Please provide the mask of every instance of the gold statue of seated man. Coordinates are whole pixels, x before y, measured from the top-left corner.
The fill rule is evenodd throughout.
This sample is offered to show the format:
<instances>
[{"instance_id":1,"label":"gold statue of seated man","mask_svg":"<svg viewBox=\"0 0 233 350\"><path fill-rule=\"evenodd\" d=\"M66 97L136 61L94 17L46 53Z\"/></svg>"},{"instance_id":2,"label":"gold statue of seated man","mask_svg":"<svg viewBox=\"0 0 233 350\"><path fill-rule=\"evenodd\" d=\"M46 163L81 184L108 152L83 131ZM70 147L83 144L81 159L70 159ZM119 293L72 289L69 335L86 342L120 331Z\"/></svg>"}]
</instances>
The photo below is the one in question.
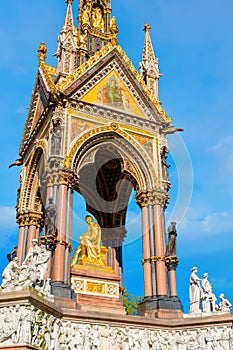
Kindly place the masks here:
<instances>
[{"instance_id":1,"label":"gold statue of seated man","mask_svg":"<svg viewBox=\"0 0 233 350\"><path fill-rule=\"evenodd\" d=\"M105 265L105 263L101 256L101 229L98 223L92 221L92 218L89 214L85 219L88 225L89 225L88 228L87 232L80 236L80 243L75 252L74 256L72 260L71 267L74 267L77 263L79 259L79 264L88 263L89 263L101 265Z\"/></svg>"}]
</instances>

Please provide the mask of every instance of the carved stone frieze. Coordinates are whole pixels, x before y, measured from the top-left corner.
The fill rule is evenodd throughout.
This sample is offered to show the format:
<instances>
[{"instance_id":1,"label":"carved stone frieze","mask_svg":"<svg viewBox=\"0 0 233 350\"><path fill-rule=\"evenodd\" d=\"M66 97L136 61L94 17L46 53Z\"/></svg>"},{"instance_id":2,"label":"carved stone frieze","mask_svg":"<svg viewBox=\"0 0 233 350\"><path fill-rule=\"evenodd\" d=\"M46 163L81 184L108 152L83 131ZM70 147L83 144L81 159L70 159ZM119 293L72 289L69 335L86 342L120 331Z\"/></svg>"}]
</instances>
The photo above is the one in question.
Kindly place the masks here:
<instances>
[{"instance_id":1,"label":"carved stone frieze","mask_svg":"<svg viewBox=\"0 0 233 350\"><path fill-rule=\"evenodd\" d=\"M114 325L109 322L96 321L92 323L79 321L62 319L30 304L17 304L0 308L0 346L11 346L27 344L32 346L37 349L58 350L63 349L71 350L76 349L80 350L93 349L110 350L108 349L165 350L169 349L176 350L204 350L208 349L215 350L228 350L232 349L233 339L233 329L231 325L222 323L215 325L189 326L184 328L177 327L174 331L168 327L142 327L122 324Z\"/></svg>"},{"instance_id":2,"label":"carved stone frieze","mask_svg":"<svg viewBox=\"0 0 233 350\"><path fill-rule=\"evenodd\" d=\"M127 125L127 124L135 127L141 129L154 132L158 131L158 124L153 121L144 119L139 117L135 117L121 111L113 110L107 107L103 106L95 106L87 102L83 101L71 101L67 106L70 112L74 111L79 111L98 118L110 120L114 122L121 123Z\"/></svg>"}]
</instances>

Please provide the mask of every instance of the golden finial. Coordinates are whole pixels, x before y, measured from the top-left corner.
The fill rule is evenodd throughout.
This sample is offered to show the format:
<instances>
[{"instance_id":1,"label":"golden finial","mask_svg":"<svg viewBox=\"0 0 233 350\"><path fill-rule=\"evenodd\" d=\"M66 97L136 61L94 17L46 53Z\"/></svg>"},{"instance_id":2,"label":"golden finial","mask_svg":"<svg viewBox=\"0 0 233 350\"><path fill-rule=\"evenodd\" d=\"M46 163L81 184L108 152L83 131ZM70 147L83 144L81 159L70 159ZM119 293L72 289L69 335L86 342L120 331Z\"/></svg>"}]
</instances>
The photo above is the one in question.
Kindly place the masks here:
<instances>
[{"instance_id":1,"label":"golden finial","mask_svg":"<svg viewBox=\"0 0 233 350\"><path fill-rule=\"evenodd\" d=\"M38 54L39 62L41 63L45 61L46 57L47 50L46 46L44 42L41 42L41 43L38 48Z\"/></svg>"},{"instance_id":2,"label":"golden finial","mask_svg":"<svg viewBox=\"0 0 233 350\"><path fill-rule=\"evenodd\" d=\"M149 32L151 28L151 27L148 23L148 21L145 25L143 30L146 32Z\"/></svg>"},{"instance_id":3,"label":"golden finial","mask_svg":"<svg viewBox=\"0 0 233 350\"><path fill-rule=\"evenodd\" d=\"M116 34L118 34L119 31L116 23L116 18L117 17L113 16L110 21L110 29L111 33Z\"/></svg>"},{"instance_id":4,"label":"golden finial","mask_svg":"<svg viewBox=\"0 0 233 350\"><path fill-rule=\"evenodd\" d=\"M66 0L66 2L68 5L72 5L73 1L74 0Z\"/></svg>"}]
</instances>

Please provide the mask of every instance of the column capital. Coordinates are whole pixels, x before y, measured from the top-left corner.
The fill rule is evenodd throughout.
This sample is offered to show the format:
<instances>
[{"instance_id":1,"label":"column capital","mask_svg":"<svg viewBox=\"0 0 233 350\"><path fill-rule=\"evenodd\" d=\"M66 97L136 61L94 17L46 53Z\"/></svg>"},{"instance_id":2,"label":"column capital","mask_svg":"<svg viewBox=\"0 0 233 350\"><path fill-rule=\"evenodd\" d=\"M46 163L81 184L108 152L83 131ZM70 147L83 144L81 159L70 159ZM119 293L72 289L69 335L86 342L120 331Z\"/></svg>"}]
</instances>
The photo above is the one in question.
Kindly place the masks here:
<instances>
[{"instance_id":1,"label":"column capital","mask_svg":"<svg viewBox=\"0 0 233 350\"><path fill-rule=\"evenodd\" d=\"M104 11L105 14L111 14L112 13L112 9L110 8L105 8Z\"/></svg>"},{"instance_id":2,"label":"column capital","mask_svg":"<svg viewBox=\"0 0 233 350\"><path fill-rule=\"evenodd\" d=\"M76 173L72 170L67 168L55 168L48 170L48 171L45 177L44 182L45 183L47 187L51 187L55 185L65 185L70 188L74 189L78 189L78 177Z\"/></svg>"},{"instance_id":3,"label":"column capital","mask_svg":"<svg viewBox=\"0 0 233 350\"><path fill-rule=\"evenodd\" d=\"M169 196L167 192L162 190L154 189L152 190L147 190L139 191L136 196L136 201L138 205L142 208L143 207L157 205L159 205L164 208L168 202L169 200Z\"/></svg>"},{"instance_id":4,"label":"column capital","mask_svg":"<svg viewBox=\"0 0 233 350\"><path fill-rule=\"evenodd\" d=\"M178 256L166 256L165 259L165 261L168 271L176 271L179 261L180 260L176 257Z\"/></svg>"},{"instance_id":5,"label":"column capital","mask_svg":"<svg viewBox=\"0 0 233 350\"><path fill-rule=\"evenodd\" d=\"M20 227L29 226L35 226L38 228L42 227L43 221L43 214L41 211L40 213L36 212L22 212L17 214L17 223L18 223Z\"/></svg>"}]
</instances>

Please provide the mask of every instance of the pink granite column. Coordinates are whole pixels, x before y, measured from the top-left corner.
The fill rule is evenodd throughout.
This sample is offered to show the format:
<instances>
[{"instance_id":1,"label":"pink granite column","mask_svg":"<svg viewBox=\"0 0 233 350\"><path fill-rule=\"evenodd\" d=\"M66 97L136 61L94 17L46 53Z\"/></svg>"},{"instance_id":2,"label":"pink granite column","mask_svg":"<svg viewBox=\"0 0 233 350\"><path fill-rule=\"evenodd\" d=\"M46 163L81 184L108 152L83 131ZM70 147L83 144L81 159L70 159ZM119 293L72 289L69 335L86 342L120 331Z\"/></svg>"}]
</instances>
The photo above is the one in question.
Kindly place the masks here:
<instances>
[{"instance_id":1,"label":"pink granite column","mask_svg":"<svg viewBox=\"0 0 233 350\"><path fill-rule=\"evenodd\" d=\"M24 248L25 232L25 228L24 226L20 226L19 231L18 241L17 252L17 256L19 259L19 260L18 264L21 265L25 255Z\"/></svg>"},{"instance_id":2,"label":"pink granite column","mask_svg":"<svg viewBox=\"0 0 233 350\"><path fill-rule=\"evenodd\" d=\"M46 278L51 278L51 261L52 253L50 250L50 257L48 263L48 267L47 271Z\"/></svg>"},{"instance_id":3,"label":"pink granite column","mask_svg":"<svg viewBox=\"0 0 233 350\"><path fill-rule=\"evenodd\" d=\"M49 199L52 198L54 199L54 188L53 186L49 186L47 187L46 202L46 206L49 202ZM46 278L51 278L52 272L52 265L53 251L50 251L50 257L48 263L48 268ZM44 235L48 234L47 233L46 231L45 233L45 227L44 230Z\"/></svg>"},{"instance_id":4,"label":"pink granite column","mask_svg":"<svg viewBox=\"0 0 233 350\"><path fill-rule=\"evenodd\" d=\"M58 190L57 207L57 244L54 257L53 280L53 282L64 282L64 277L65 253L66 224L67 204L67 186L65 185L60 185Z\"/></svg>"},{"instance_id":5,"label":"pink granite column","mask_svg":"<svg viewBox=\"0 0 233 350\"><path fill-rule=\"evenodd\" d=\"M54 196L54 188L50 186L48 187L47 188L46 203L47 205L49 202L49 198L53 198Z\"/></svg>"},{"instance_id":6,"label":"pink granite column","mask_svg":"<svg viewBox=\"0 0 233 350\"><path fill-rule=\"evenodd\" d=\"M167 295L167 269L165 263L163 260L165 252L165 241L163 223L163 215L164 215L162 206L158 205L154 205L153 208L153 214L154 224L153 222L154 230L154 234L155 250L156 258L158 259L156 263L156 277L157 295Z\"/></svg>"},{"instance_id":7,"label":"pink granite column","mask_svg":"<svg viewBox=\"0 0 233 350\"><path fill-rule=\"evenodd\" d=\"M148 207L144 206L146 207L142 207L142 233L143 253L143 259L144 279L144 297L148 297L152 296L152 281L151 268L151 264L150 257L151 259L150 252L150 240L149 219L149 214Z\"/></svg>"},{"instance_id":8,"label":"pink granite column","mask_svg":"<svg viewBox=\"0 0 233 350\"><path fill-rule=\"evenodd\" d=\"M72 224L73 204L73 191L70 187L67 192L67 203L66 226L66 233L65 237L67 244L68 242L71 246L72 238ZM65 283L66 284L70 285L70 255L71 249L70 251L70 246L67 245L65 251L65 262L64 266L65 272L64 271L65 275L64 281Z\"/></svg>"},{"instance_id":9,"label":"pink granite column","mask_svg":"<svg viewBox=\"0 0 233 350\"><path fill-rule=\"evenodd\" d=\"M173 296L177 296L176 281L176 271L175 269L171 269L170 272L170 294L173 298Z\"/></svg>"},{"instance_id":10,"label":"pink granite column","mask_svg":"<svg viewBox=\"0 0 233 350\"><path fill-rule=\"evenodd\" d=\"M36 239L37 231L37 226L35 225L30 225L28 229L28 233L27 242L26 255L28 251L32 246L32 240L35 239Z\"/></svg>"}]
</instances>

